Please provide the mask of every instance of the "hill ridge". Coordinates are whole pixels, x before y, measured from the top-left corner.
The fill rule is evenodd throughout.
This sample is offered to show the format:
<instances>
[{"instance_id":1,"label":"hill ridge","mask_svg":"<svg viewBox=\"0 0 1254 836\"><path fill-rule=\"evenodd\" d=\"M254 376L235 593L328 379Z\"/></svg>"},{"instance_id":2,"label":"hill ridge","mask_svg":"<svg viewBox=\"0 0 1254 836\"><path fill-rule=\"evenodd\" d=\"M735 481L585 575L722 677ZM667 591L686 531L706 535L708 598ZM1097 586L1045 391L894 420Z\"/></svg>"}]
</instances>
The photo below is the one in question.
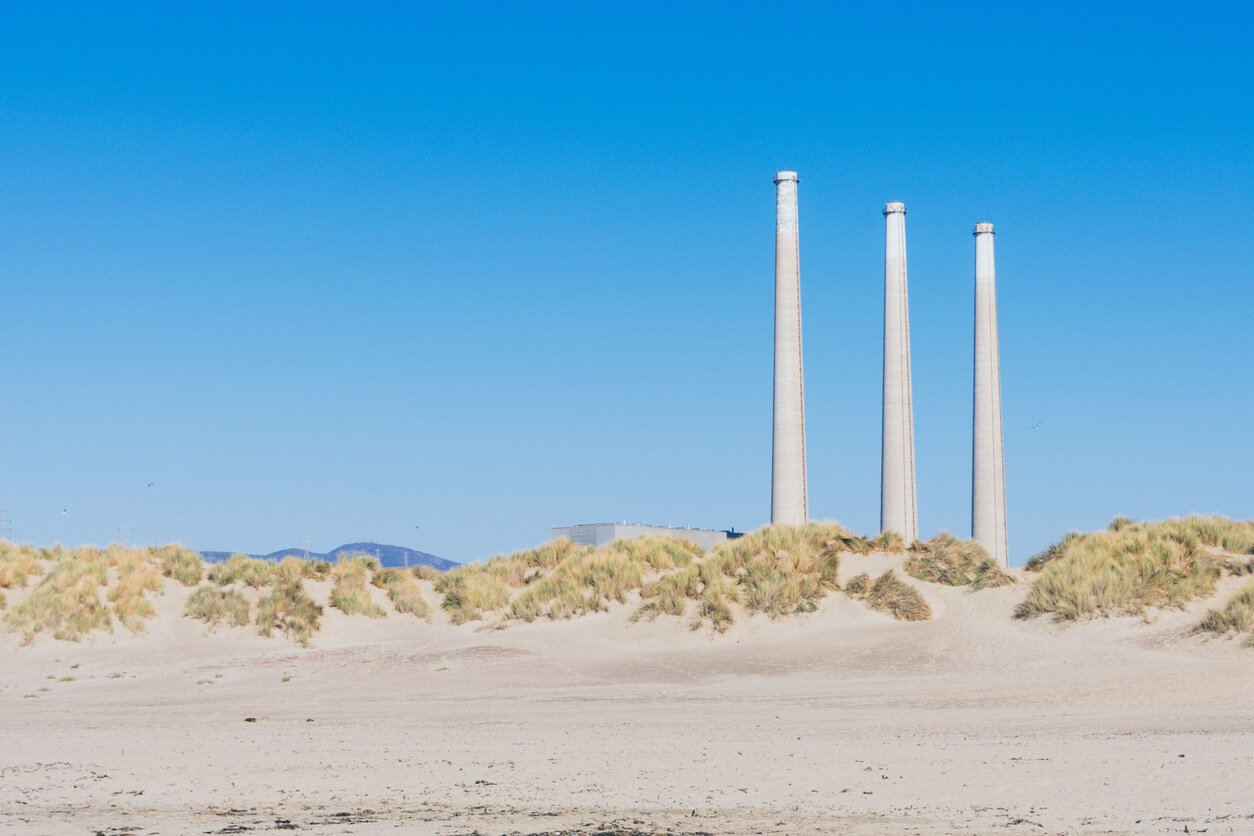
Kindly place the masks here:
<instances>
[{"instance_id":1,"label":"hill ridge","mask_svg":"<svg viewBox=\"0 0 1254 836\"><path fill-rule=\"evenodd\" d=\"M279 560L291 556L316 560L336 561L343 554L364 554L378 558L382 566L389 568L424 565L444 572L462 564L425 552L403 546L365 541L357 541L344 544L324 553L308 551L302 548L290 547L266 554L255 554L243 552L202 550L198 553L208 562L221 562L238 553L266 560Z\"/></svg>"}]
</instances>

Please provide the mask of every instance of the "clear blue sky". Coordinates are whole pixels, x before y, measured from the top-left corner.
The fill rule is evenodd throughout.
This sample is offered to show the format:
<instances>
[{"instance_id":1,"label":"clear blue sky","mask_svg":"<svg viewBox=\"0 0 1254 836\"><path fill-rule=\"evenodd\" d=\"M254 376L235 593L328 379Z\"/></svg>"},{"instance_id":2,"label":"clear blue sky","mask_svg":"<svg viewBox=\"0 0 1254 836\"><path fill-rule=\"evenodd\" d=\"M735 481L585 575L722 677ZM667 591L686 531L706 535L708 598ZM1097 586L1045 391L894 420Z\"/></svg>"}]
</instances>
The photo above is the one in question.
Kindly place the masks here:
<instances>
[{"instance_id":1,"label":"clear blue sky","mask_svg":"<svg viewBox=\"0 0 1254 836\"><path fill-rule=\"evenodd\" d=\"M198 4L2 3L0 10L0 499L19 540L77 542L180 540L198 548L262 550L372 538L467 561L538 542L557 524L614 519L751 530L768 517L775 170L798 169L811 511L865 533L878 527L884 201L906 201L921 532L969 533L973 223L996 223L1010 539L1015 564L1071 529L1101 527L1116 513L1152 518L1195 511L1254 517L1254 458L1251 315L1254 310L1254 15L1249 4L757 4Z\"/></svg>"}]
</instances>

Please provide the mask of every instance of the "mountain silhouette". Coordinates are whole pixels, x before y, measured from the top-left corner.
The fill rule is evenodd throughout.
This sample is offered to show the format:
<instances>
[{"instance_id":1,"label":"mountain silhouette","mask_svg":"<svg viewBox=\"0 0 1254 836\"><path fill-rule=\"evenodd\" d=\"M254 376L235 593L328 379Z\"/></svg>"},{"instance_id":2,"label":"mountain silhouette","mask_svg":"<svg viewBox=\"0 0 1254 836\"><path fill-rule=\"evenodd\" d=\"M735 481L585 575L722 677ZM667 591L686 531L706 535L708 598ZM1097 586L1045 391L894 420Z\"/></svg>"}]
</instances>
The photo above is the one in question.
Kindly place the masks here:
<instances>
[{"instance_id":1,"label":"mountain silhouette","mask_svg":"<svg viewBox=\"0 0 1254 836\"><path fill-rule=\"evenodd\" d=\"M341 555L359 554L376 557L384 568L412 567L422 565L445 571L461 565L428 553L400 546L369 542L355 542L342 545L326 553L307 552L301 548L288 548L262 555L249 554L248 556L268 560L278 561L289 556L314 560L336 561ZM202 558L211 563L222 562L238 552L224 551L201 551Z\"/></svg>"}]
</instances>

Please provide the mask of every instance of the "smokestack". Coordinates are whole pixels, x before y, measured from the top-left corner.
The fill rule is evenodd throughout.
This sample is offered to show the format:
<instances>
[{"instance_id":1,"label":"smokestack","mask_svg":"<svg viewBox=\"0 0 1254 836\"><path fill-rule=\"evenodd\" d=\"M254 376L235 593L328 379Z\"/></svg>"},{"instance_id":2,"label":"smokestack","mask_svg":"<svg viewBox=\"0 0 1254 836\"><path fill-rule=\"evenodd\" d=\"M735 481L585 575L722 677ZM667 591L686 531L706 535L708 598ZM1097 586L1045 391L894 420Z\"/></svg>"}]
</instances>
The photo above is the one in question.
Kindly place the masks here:
<instances>
[{"instance_id":1,"label":"smokestack","mask_svg":"<svg viewBox=\"0 0 1254 836\"><path fill-rule=\"evenodd\" d=\"M881 530L898 533L908 546L918 538L915 474L905 230L905 205L899 202L888 202L883 210L886 220L884 340Z\"/></svg>"},{"instance_id":2,"label":"smokestack","mask_svg":"<svg viewBox=\"0 0 1254 836\"><path fill-rule=\"evenodd\" d=\"M1002 567L1008 567L1008 547L1004 476L1004 463L994 251L994 225L983 221L975 226L975 298L972 535Z\"/></svg>"},{"instance_id":3,"label":"smokestack","mask_svg":"<svg viewBox=\"0 0 1254 836\"><path fill-rule=\"evenodd\" d=\"M797 197L797 173L789 171L779 171L774 181L777 186L774 385L771 520L773 524L801 525L807 521L808 515L805 450L803 372L800 305Z\"/></svg>"}]
</instances>

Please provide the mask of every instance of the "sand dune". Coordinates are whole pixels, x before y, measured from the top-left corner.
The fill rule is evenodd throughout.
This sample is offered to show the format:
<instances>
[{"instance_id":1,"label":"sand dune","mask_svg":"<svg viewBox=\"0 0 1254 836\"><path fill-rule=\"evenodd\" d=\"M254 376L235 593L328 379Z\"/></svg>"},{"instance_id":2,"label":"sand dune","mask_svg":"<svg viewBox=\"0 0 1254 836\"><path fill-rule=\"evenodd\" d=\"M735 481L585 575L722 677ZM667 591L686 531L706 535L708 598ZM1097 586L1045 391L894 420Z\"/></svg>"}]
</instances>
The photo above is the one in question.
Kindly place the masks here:
<instances>
[{"instance_id":1,"label":"sand dune","mask_svg":"<svg viewBox=\"0 0 1254 836\"><path fill-rule=\"evenodd\" d=\"M776 833L1065 832L1069 833L1254 832L1254 716L1254 649L1191 633L1205 607L1229 596L1241 581L1229 578L1212 601L1154 615L1061 625L1011 618L1025 584L976 592L912 581L933 605L933 621L903 624L838 595L827 596L815 613L778 620L741 615L724 635L692 630L676 617L632 623L632 603L570 621L453 626L437 607L430 624L410 617L354 618L329 609L310 650L256 635L255 628L207 629L180 615L189 590L168 579L146 633L94 634L79 645L41 637L26 648L13 633L0 634L0 831L39 833L245 833L295 829L331 833L542 833L563 832ZM846 557L841 577L901 564L902 557ZM312 585L325 604L328 584Z\"/></svg>"}]
</instances>

